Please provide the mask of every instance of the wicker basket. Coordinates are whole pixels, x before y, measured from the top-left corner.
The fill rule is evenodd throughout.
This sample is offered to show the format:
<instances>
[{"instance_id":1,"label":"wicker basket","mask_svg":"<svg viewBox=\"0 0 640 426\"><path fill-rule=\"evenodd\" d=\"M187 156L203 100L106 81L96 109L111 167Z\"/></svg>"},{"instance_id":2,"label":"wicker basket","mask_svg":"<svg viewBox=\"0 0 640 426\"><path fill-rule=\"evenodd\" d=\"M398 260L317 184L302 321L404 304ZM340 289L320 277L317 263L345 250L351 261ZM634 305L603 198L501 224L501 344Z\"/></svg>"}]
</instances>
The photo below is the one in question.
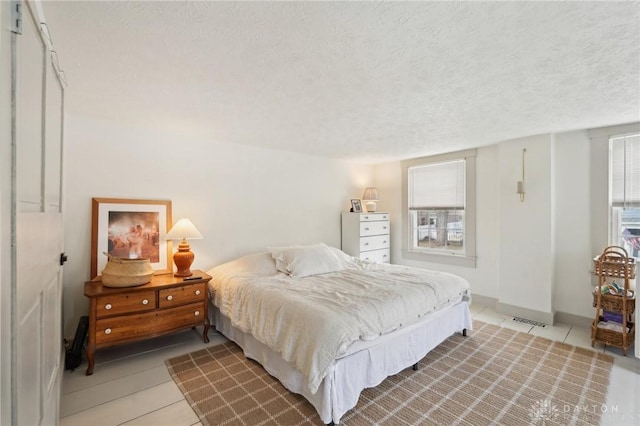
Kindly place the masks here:
<instances>
[{"instance_id":1,"label":"wicker basket","mask_svg":"<svg viewBox=\"0 0 640 426\"><path fill-rule=\"evenodd\" d=\"M602 328L597 326L599 321L604 321L604 317L600 316L598 321L592 321L592 340L594 339L609 345L625 348L629 346L634 335L635 325L633 322L627 322L628 333L623 333L619 331Z\"/></svg>"},{"instance_id":2,"label":"wicker basket","mask_svg":"<svg viewBox=\"0 0 640 426\"><path fill-rule=\"evenodd\" d=\"M593 259L594 265L594 274L596 275L609 277L635 279L635 258L629 258L625 250L620 247L610 246L600 255Z\"/></svg>"},{"instance_id":3,"label":"wicker basket","mask_svg":"<svg viewBox=\"0 0 640 426\"><path fill-rule=\"evenodd\" d=\"M101 280L103 285L107 287L128 287L140 285L150 282L154 272L151 266L149 259L137 259L117 258L109 256L109 260L106 266L102 272Z\"/></svg>"},{"instance_id":4,"label":"wicker basket","mask_svg":"<svg viewBox=\"0 0 640 426\"><path fill-rule=\"evenodd\" d=\"M623 298L621 295L601 294L601 306L603 310L613 312L621 312L623 309ZM630 289L631 297L627 296L626 303L627 311L629 314L633 314L635 310L635 293ZM593 307L597 307L597 298L598 296L596 290L592 293L593 295Z\"/></svg>"}]
</instances>

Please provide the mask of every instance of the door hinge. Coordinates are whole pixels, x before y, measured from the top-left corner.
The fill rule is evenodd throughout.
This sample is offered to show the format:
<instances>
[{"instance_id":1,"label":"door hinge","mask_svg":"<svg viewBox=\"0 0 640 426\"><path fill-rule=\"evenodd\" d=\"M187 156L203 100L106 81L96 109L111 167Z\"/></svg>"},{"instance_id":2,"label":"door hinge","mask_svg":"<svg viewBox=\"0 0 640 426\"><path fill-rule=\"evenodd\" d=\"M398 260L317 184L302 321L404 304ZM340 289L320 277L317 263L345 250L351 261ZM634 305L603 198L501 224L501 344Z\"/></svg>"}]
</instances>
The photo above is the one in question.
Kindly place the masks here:
<instances>
[{"instance_id":1,"label":"door hinge","mask_svg":"<svg viewBox=\"0 0 640 426\"><path fill-rule=\"evenodd\" d=\"M21 0L11 0L11 32L18 34L22 34L23 20L23 5Z\"/></svg>"}]
</instances>

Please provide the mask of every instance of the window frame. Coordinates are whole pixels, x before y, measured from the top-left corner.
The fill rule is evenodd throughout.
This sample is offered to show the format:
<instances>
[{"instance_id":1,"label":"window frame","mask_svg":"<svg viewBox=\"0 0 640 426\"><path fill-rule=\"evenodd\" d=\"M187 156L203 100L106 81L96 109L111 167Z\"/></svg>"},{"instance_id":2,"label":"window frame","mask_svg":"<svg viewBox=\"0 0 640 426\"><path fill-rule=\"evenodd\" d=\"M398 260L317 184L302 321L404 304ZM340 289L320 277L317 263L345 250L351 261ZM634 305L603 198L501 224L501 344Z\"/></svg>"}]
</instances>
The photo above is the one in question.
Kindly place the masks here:
<instances>
[{"instance_id":1,"label":"window frame","mask_svg":"<svg viewBox=\"0 0 640 426\"><path fill-rule=\"evenodd\" d=\"M406 160L401 162L402 182L402 258L423 261L469 267L476 267L476 163L477 149L461 151ZM409 208L409 178L409 167L424 166L453 160L465 160L465 195L464 218L464 236L465 240L463 252L459 253L446 252L440 249L419 248L413 246L413 240L411 232L411 212Z\"/></svg>"},{"instance_id":2,"label":"window frame","mask_svg":"<svg viewBox=\"0 0 640 426\"><path fill-rule=\"evenodd\" d=\"M620 228L622 220L621 218L623 210L629 208L636 210L640 208L640 202L632 200L627 202L625 198L626 194L623 195L623 201L613 199L614 190L613 183L613 162L614 140L625 139L629 137L639 137L640 131L635 131L618 134L613 134L609 136L608 141L608 210L609 219L608 240L609 245L626 247L626 244L621 244L620 237ZM640 254L630 251L629 256L634 258L640 261ZM623 176L623 182L627 179Z\"/></svg>"}]
</instances>

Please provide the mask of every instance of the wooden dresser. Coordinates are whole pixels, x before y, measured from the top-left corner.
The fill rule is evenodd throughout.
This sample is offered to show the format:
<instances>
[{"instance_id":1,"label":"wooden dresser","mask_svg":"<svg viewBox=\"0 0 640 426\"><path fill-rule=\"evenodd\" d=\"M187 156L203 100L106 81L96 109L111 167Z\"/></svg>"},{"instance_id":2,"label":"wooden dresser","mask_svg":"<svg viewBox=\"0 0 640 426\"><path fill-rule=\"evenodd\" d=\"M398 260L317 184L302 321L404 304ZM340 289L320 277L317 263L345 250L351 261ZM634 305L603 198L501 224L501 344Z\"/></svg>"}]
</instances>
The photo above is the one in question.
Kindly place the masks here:
<instances>
[{"instance_id":1,"label":"wooden dresser","mask_svg":"<svg viewBox=\"0 0 640 426\"><path fill-rule=\"evenodd\" d=\"M89 323L87 351L88 367L85 375L92 375L95 362L94 356L96 349L149 338L201 325L203 326L203 341L207 344L209 331L207 284L212 277L199 270L194 270L192 277L202 277L194 280L185 280L172 274L154 275L151 282L140 286L119 288L106 287L99 281L85 282L84 293L90 300Z\"/></svg>"},{"instance_id":2,"label":"wooden dresser","mask_svg":"<svg viewBox=\"0 0 640 426\"><path fill-rule=\"evenodd\" d=\"M387 213L360 213L342 212L342 250L346 253L352 256L371 261L381 263L390 263L390 215Z\"/></svg>"}]
</instances>

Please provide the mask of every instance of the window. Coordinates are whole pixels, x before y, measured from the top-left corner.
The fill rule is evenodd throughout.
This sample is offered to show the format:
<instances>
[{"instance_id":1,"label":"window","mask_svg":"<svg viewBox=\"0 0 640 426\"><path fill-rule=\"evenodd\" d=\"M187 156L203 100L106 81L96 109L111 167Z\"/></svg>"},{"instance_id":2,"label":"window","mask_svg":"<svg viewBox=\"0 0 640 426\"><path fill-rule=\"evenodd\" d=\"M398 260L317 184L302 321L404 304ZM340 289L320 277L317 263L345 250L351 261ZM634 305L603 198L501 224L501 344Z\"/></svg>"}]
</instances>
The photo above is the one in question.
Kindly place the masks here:
<instances>
[{"instance_id":1,"label":"window","mask_svg":"<svg viewBox=\"0 0 640 426\"><path fill-rule=\"evenodd\" d=\"M610 244L623 247L632 256L640 261L640 134L634 134L626 136L610 138L610 215L611 219Z\"/></svg>"},{"instance_id":2,"label":"window","mask_svg":"<svg viewBox=\"0 0 640 426\"><path fill-rule=\"evenodd\" d=\"M423 260L471 266L475 266L475 150L404 161L402 165L403 169L404 216L403 220L405 255Z\"/></svg>"}]
</instances>

